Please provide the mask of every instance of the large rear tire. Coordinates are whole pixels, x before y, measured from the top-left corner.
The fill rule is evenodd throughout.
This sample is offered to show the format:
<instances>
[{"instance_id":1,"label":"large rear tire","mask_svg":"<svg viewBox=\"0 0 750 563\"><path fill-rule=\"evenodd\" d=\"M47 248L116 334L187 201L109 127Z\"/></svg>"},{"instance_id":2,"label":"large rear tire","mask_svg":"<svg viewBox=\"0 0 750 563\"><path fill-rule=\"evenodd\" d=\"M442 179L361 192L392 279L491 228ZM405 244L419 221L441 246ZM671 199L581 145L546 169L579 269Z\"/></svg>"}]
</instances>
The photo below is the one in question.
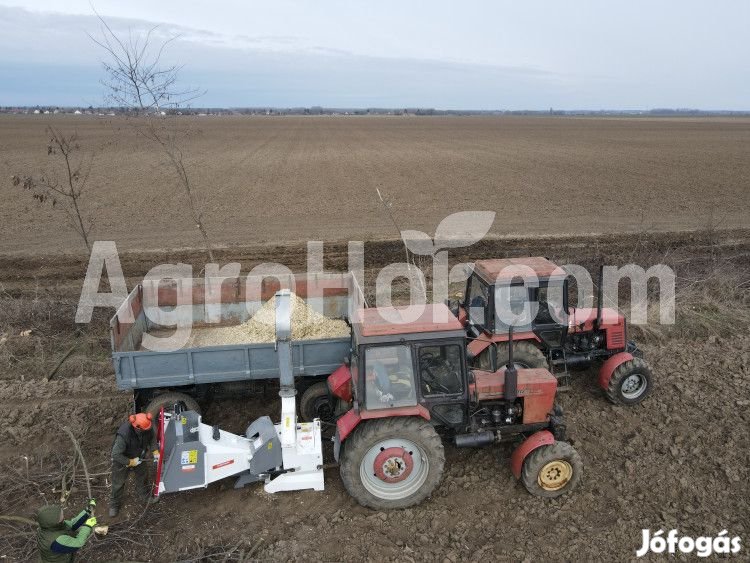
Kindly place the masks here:
<instances>
[{"instance_id":1,"label":"large rear tire","mask_svg":"<svg viewBox=\"0 0 750 563\"><path fill-rule=\"evenodd\" d=\"M194 398L186 394L177 392L167 392L157 396L150 401L146 407L145 411L151 414L154 420L158 415L162 406L166 412L173 412L175 404L179 404L183 410L187 410L194 411L201 415L200 406Z\"/></svg>"},{"instance_id":2,"label":"large rear tire","mask_svg":"<svg viewBox=\"0 0 750 563\"><path fill-rule=\"evenodd\" d=\"M636 405L645 399L652 389L652 372L646 361L640 358L635 357L632 359L624 362L615 369L609 381L606 393L608 399L613 403L628 406Z\"/></svg>"},{"instance_id":3,"label":"large rear tire","mask_svg":"<svg viewBox=\"0 0 750 563\"><path fill-rule=\"evenodd\" d=\"M579 484L583 470L583 464L578 454L572 446L566 442L557 441L552 444L541 446L531 452L524 461L521 476L521 480L527 490L533 495L548 498L558 497L571 491Z\"/></svg>"},{"instance_id":4,"label":"large rear tire","mask_svg":"<svg viewBox=\"0 0 750 563\"><path fill-rule=\"evenodd\" d=\"M357 427L343 445L341 457L340 472L343 483L350 495L362 505L376 510L399 509L419 504L430 495L441 480L445 459L442 441L433 427L425 420L415 417L396 417L367 421Z\"/></svg>"},{"instance_id":5,"label":"large rear tire","mask_svg":"<svg viewBox=\"0 0 750 563\"><path fill-rule=\"evenodd\" d=\"M540 349L530 342L526 341L513 341L513 349L514 363L517 369L538 368L548 368L548 364L546 356ZM490 346L478 355L474 363L477 368L484 370L491 370L490 355L492 347ZM509 352L507 343L499 343L497 346L497 369L501 368L508 364Z\"/></svg>"}]
</instances>

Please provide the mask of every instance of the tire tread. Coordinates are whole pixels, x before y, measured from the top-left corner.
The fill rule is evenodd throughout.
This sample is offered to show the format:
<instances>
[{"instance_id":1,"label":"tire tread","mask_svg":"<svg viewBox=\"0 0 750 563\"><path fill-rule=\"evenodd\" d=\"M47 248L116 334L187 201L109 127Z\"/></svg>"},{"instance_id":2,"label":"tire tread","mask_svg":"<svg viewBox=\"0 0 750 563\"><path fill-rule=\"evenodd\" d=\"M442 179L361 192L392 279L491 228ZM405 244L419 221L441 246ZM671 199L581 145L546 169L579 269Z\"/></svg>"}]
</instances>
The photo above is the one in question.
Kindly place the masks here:
<instances>
[{"instance_id":1,"label":"tire tread","mask_svg":"<svg viewBox=\"0 0 750 563\"><path fill-rule=\"evenodd\" d=\"M622 405L631 406L639 403L645 399L650 393L653 387L652 374L651 370L647 362L643 358L633 357L633 358L620 364L614 371L609 380L606 392L607 397L612 403ZM620 393L620 386L623 380L631 373L636 370L643 373L646 377L647 381L647 389L642 395L633 400L625 400Z\"/></svg>"},{"instance_id":2,"label":"tire tread","mask_svg":"<svg viewBox=\"0 0 750 563\"><path fill-rule=\"evenodd\" d=\"M579 483L583 470L583 463L577 451L567 442L557 441L552 444L541 446L532 451L524 460L521 475L521 480L525 487L532 495L550 498L554 498L572 491ZM571 480L563 489L556 491L546 491L539 486L537 480L538 472L544 464L555 459L564 459L571 464L573 471L573 476Z\"/></svg>"}]
</instances>

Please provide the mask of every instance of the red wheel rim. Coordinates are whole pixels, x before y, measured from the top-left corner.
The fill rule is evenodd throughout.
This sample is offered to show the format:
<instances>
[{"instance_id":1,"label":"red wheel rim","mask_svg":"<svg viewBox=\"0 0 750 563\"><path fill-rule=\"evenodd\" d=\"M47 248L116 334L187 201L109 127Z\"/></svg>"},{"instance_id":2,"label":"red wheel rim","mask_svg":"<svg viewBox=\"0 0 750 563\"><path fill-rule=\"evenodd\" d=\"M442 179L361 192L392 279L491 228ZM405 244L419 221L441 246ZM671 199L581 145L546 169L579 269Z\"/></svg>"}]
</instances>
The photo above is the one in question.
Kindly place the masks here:
<instances>
[{"instance_id":1,"label":"red wheel rim","mask_svg":"<svg viewBox=\"0 0 750 563\"><path fill-rule=\"evenodd\" d=\"M381 451L376 457L374 463L374 474L381 480L387 483L397 483L408 478L414 467L413 459L411 454L403 448L399 447L391 447Z\"/></svg>"}]
</instances>

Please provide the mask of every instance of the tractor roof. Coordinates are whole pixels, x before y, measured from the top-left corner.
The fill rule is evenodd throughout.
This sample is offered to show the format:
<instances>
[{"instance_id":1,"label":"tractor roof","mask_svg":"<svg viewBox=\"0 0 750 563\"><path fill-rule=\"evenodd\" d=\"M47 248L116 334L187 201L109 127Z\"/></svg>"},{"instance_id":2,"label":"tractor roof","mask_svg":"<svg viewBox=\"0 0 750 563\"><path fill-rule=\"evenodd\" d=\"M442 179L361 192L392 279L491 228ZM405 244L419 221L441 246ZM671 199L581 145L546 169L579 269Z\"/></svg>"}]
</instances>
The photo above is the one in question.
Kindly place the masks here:
<instances>
[{"instance_id":1,"label":"tractor roof","mask_svg":"<svg viewBox=\"0 0 750 563\"><path fill-rule=\"evenodd\" d=\"M552 277L564 278L566 276L559 267L549 260L543 257L522 257L520 258L514 258L479 260L474 265L474 271L487 282L492 284L498 281L511 281L514 277L527 278L529 267L539 279L544 279Z\"/></svg>"},{"instance_id":2,"label":"tractor roof","mask_svg":"<svg viewBox=\"0 0 750 563\"><path fill-rule=\"evenodd\" d=\"M355 318L355 324L362 336L367 337L455 331L463 331L462 325L445 304L427 304L425 305L411 305L403 307L376 307L357 310Z\"/></svg>"}]
</instances>

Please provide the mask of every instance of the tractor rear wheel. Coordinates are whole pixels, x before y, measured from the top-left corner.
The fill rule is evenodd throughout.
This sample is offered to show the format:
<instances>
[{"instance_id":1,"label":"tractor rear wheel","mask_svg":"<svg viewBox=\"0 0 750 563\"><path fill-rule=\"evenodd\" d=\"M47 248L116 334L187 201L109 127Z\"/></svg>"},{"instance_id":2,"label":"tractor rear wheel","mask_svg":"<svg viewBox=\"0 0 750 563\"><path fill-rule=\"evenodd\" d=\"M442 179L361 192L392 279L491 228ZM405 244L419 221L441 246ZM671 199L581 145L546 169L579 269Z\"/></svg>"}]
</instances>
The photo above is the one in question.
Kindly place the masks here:
<instances>
[{"instance_id":1,"label":"tractor rear wheel","mask_svg":"<svg viewBox=\"0 0 750 563\"><path fill-rule=\"evenodd\" d=\"M445 459L442 441L432 425L419 417L394 417L367 421L356 428L343 445L343 451L341 455L340 472L343 483L349 494L363 506L378 510L405 508L419 503L429 496L441 480Z\"/></svg>"},{"instance_id":2,"label":"tractor rear wheel","mask_svg":"<svg viewBox=\"0 0 750 563\"><path fill-rule=\"evenodd\" d=\"M167 392L157 396L151 400L145 408L145 412L151 413L154 421L159 414L161 407L168 413L174 412L174 405L177 404L184 410L194 411L201 415L201 410L196 400L192 397L186 394L177 392Z\"/></svg>"},{"instance_id":3,"label":"tractor rear wheel","mask_svg":"<svg viewBox=\"0 0 750 563\"><path fill-rule=\"evenodd\" d=\"M521 481L529 492L536 496L554 498L562 495L574 489L580 480L583 470L583 465L579 455L571 445L566 442L557 441L552 444L541 446L531 452L524 460L521 477Z\"/></svg>"},{"instance_id":4,"label":"tractor rear wheel","mask_svg":"<svg viewBox=\"0 0 750 563\"><path fill-rule=\"evenodd\" d=\"M651 370L646 361L637 357L624 362L615 369L609 381L606 393L609 400L614 403L629 406L640 403L650 393L652 386L652 375Z\"/></svg>"},{"instance_id":5,"label":"tractor rear wheel","mask_svg":"<svg viewBox=\"0 0 750 563\"><path fill-rule=\"evenodd\" d=\"M548 364L547 359L544 353L532 343L527 341L514 341L513 348L514 363L517 369L536 368L548 368ZM490 370L491 366L490 359L491 347L488 347L476 357L475 364L477 368L484 370ZM497 346L497 367L500 368L507 365L509 356L508 343L499 343Z\"/></svg>"}]
</instances>

